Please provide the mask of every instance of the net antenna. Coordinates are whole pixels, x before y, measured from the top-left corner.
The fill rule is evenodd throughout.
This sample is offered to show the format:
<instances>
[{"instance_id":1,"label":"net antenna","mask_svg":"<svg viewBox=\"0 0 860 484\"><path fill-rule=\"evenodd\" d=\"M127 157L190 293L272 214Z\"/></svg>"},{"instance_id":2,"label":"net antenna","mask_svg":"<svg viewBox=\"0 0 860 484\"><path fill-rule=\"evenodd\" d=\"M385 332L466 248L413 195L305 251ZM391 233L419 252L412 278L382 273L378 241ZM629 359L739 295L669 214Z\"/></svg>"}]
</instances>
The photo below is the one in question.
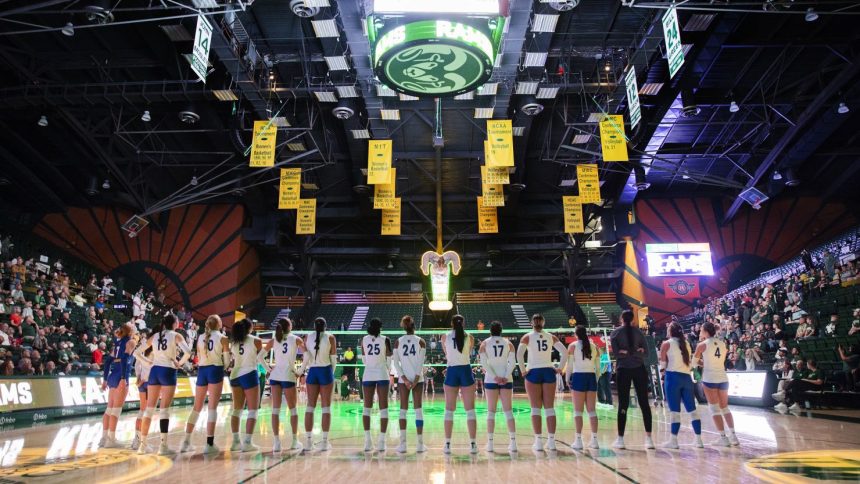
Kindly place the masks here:
<instances>
[{"instance_id":1,"label":"net antenna","mask_svg":"<svg viewBox=\"0 0 860 484\"><path fill-rule=\"evenodd\" d=\"M138 215L134 215L126 221L121 227L123 231L124 231L128 234L129 238L135 238L142 229L146 227L150 223L146 219Z\"/></svg>"}]
</instances>

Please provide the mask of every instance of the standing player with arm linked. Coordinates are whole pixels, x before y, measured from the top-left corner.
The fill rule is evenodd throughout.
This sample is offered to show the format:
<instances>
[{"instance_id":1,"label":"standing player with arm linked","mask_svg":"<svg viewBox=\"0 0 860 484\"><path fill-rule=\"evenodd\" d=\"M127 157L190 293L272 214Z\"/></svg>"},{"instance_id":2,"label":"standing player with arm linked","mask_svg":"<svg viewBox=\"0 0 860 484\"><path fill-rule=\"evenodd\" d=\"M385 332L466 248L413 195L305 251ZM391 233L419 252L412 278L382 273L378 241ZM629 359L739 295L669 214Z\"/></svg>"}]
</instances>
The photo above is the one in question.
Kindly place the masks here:
<instances>
[{"instance_id":1,"label":"standing player with arm linked","mask_svg":"<svg viewBox=\"0 0 860 484\"><path fill-rule=\"evenodd\" d=\"M410 394L412 395L415 417L417 438L416 451L420 453L427 451L423 441L423 412L422 403L424 384L424 363L426 352L426 344L424 340L414 334L415 328L414 319L406 314L401 320L400 326L407 333L394 343L394 364L400 377L399 382L400 410L399 415L400 443L397 449L397 453L407 453L407 441L406 432L407 424L406 420Z\"/></svg>"},{"instance_id":2,"label":"standing player with arm linked","mask_svg":"<svg viewBox=\"0 0 860 484\"><path fill-rule=\"evenodd\" d=\"M217 418L217 408L219 404L223 388L225 366L229 366L230 354L229 339L222 331L222 321L218 315L210 315L205 322L205 333L199 336L196 344L198 359L198 374L196 379L194 405L186 423L185 436L180 448L180 452L188 452L193 450L191 443L191 437L204 403L208 394L207 421L206 431L207 439L204 454L214 454L220 451L214 443L214 435Z\"/></svg>"},{"instance_id":3,"label":"standing player with arm linked","mask_svg":"<svg viewBox=\"0 0 860 484\"><path fill-rule=\"evenodd\" d=\"M263 355L267 355L269 351L274 350L275 362L274 368L267 365L270 380L272 413L271 420L274 437L273 452L281 452L280 428L280 410L282 397L286 400L290 415L291 437L290 450L302 451L302 446L297 437L298 423L296 382L297 377L295 364L297 351L300 347L304 351L304 341L298 336L291 333L292 321L286 318L282 318L278 320L274 338L268 341L264 348Z\"/></svg>"},{"instance_id":4,"label":"standing player with arm linked","mask_svg":"<svg viewBox=\"0 0 860 484\"><path fill-rule=\"evenodd\" d=\"M382 323L379 319L373 318L367 326L367 335L363 337L360 348L360 356L365 367L362 379L363 399L364 403L362 420L365 436L364 452L373 452L373 447L370 430L370 420L374 399L374 395L378 396L380 412L380 432L378 442L378 450L384 453L386 446L386 436L388 420L389 359L392 354L392 349L390 341L386 336L381 335Z\"/></svg>"},{"instance_id":5,"label":"standing player with arm linked","mask_svg":"<svg viewBox=\"0 0 860 484\"><path fill-rule=\"evenodd\" d=\"M715 445L724 447L739 445L739 441L735 433L733 417L728 405L728 380L725 368L725 361L728 350L724 342L715 338L717 327L711 322L705 322L702 326L700 334L701 341L698 345L693 359L703 366L702 378L703 388L714 423L721 436L719 440Z\"/></svg>"},{"instance_id":6,"label":"standing player with arm linked","mask_svg":"<svg viewBox=\"0 0 860 484\"><path fill-rule=\"evenodd\" d=\"M545 320L541 314L535 314L532 318L532 325L533 331L523 336L517 351L517 360L521 373L526 380L525 384L531 407L531 418L534 435L533 451L538 452L544 451L542 432L541 409L545 409L547 432L546 449L552 451L556 450L555 438L556 422L556 416L554 407L557 371L554 367L551 359L553 349L557 350L560 355L565 355L566 349L556 336L544 331ZM524 358L528 352L528 361Z\"/></svg>"},{"instance_id":7,"label":"standing player with arm linked","mask_svg":"<svg viewBox=\"0 0 860 484\"><path fill-rule=\"evenodd\" d=\"M610 346L616 361L616 378L619 401L617 418L618 432L618 437L612 446L618 449L625 449L624 436L626 427L627 413L629 405L631 382L635 388L637 398L642 414L644 427L646 434L645 445L646 449L654 449L654 444L651 436L652 426L652 417L648 395L648 374L644 362L647 352L644 336L640 330L632 325L634 317L633 312L628 309L621 312L621 326L615 329L610 336Z\"/></svg>"},{"instance_id":8,"label":"standing player with arm linked","mask_svg":"<svg viewBox=\"0 0 860 484\"><path fill-rule=\"evenodd\" d=\"M691 363L692 363L690 346L679 323L673 321L668 328L669 339L662 344L659 358L661 368L665 369L665 386L667 403L671 413L671 436L669 441L663 444L664 448L679 449L678 439L681 423L681 417L680 412L682 403L686 410L691 416L691 423L696 436L695 443L696 447L702 448L703 444L701 436L701 423L695 401L694 386L691 375Z\"/></svg>"},{"instance_id":9,"label":"standing player with arm linked","mask_svg":"<svg viewBox=\"0 0 860 484\"><path fill-rule=\"evenodd\" d=\"M109 388L107 405L103 417L103 433L101 447L114 448L120 446L115 437L115 433L119 417L128 392L128 383L131 371L131 360L135 345L133 338L135 331L134 326L130 323L125 323L116 331L111 352L106 358L111 361L104 361L104 377L102 385L102 390Z\"/></svg>"},{"instance_id":10,"label":"standing player with arm linked","mask_svg":"<svg viewBox=\"0 0 860 484\"><path fill-rule=\"evenodd\" d=\"M451 453L451 439L453 431L453 417L459 395L462 399L467 418L467 425L470 441L470 453L474 454L478 452L476 441L475 382L472 373L469 355L474 344L474 340L472 336L464 331L465 322L463 316L458 314L452 317L451 324L453 330L441 336L441 343L446 358L447 366L444 379L445 405L444 423L445 441L443 451L446 455Z\"/></svg>"},{"instance_id":11,"label":"standing player with arm linked","mask_svg":"<svg viewBox=\"0 0 860 484\"><path fill-rule=\"evenodd\" d=\"M585 409L589 418L592 437L588 448L599 449L597 434L598 428L598 421L596 409L597 380L596 375L600 367L597 347L589 340L585 326L579 325L575 330L577 341L569 345L565 368L569 383L573 402L576 431L574 442L571 446L574 450L583 450L582 434L583 422L582 414Z\"/></svg>"},{"instance_id":12,"label":"standing player with arm linked","mask_svg":"<svg viewBox=\"0 0 860 484\"><path fill-rule=\"evenodd\" d=\"M501 400L509 434L510 441L508 449L510 453L517 453L516 433L515 424L512 408L513 371L516 366L516 358L513 344L502 336L502 324L498 321L491 321L490 326L491 336L481 343L479 351L481 362L484 368L484 386L486 390L487 404L487 429L488 435L487 452L494 452L494 440L495 416L499 398Z\"/></svg>"},{"instance_id":13,"label":"standing player with arm linked","mask_svg":"<svg viewBox=\"0 0 860 484\"><path fill-rule=\"evenodd\" d=\"M312 433L315 408L318 398L321 402L321 413L322 439L317 450L326 451L331 449L328 437L331 421L330 409L333 387L335 366L337 362L336 355L337 344L335 337L326 331L326 320L319 316L314 322L314 331L306 336L305 343L306 350L304 354L301 373L303 374L307 371L305 382L307 394L307 402L305 418L306 443L304 447L305 452L313 450L313 437Z\"/></svg>"},{"instance_id":14,"label":"standing player with arm linked","mask_svg":"<svg viewBox=\"0 0 860 484\"><path fill-rule=\"evenodd\" d=\"M230 335L230 349L233 365L230 375L230 383L232 392L233 408L231 415L231 425L232 437L231 452L252 452L260 449L251 442L257 418L259 405L259 379L257 367L259 354L262 348L261 340L250 334L252 327L251 320L243 319L233 324ZM240 437L241 414L246 403L248 408L245 426L245 431Z\"/></svg>"},{"instance_id":15,"label":"standing player with arm linked","mask_svg":"<svg viewBox=\"0 0 860 484\"><path fill-rule=\"evenodd\" d=\"M150 370L153 364L152 360L148 357L151 355L153 348L149 347L139 356L135 357L134 369L137 381L139 400L139 411L135 423L135 436L132 441L130 448L135 451L139 448L141 441L141 424L147 405L148 381ZM148 334L141 332L134 354L137 355L137 348L146 343Z\"/></svg>"}]
</instances>

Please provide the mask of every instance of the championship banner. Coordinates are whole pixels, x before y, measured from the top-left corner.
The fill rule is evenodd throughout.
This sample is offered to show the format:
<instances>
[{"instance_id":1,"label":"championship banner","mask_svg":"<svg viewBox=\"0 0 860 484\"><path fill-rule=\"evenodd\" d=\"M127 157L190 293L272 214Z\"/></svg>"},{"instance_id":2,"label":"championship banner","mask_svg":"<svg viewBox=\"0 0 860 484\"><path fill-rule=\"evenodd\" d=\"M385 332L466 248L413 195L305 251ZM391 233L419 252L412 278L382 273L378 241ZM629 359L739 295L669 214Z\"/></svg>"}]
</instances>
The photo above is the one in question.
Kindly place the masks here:
<instances>
[{"instance_id":1,"label":"championship banner","mask_svg":"<svg viewBox=\"0 0 860 484\"><path fill-rule=\"evenodd\" d=\"M624 128L623 115L607 115L599 122L599 127L603 157L604 162L608 162L629 161L628 157L626 139Z\"/></svg>"},{"instance_id":2,"label":"championship banner","mask_svg":"<svg viewBox=\"0 0 860 484\"><path fill-rule=\"evenodd\" d=\"M296 234L315 234L315 220L316 204L317 200L315 199L301 199L298 207L296 223Z\"/></svg>"},{"instance_id":3,"label":"championship banner","mask_svg":"<svg viewBox=\"0 0 860 484\"><path fill-rule=\"evenodd\" d=\"M482 184L482 202L484 207L495 207L504 206L504 198L503 185L491 184Z\"/></svg>"},{"instance_id":4,"label":"championship banner","mask_svg":"<svg viewBox=\"0 0 860 484\"><path fill-rule=\"evenodd\" d=\"M498 233L498 223L497 208L494 206L489 207L483 205L483 197L477 197L478 223L479 233L483 234L486 233Z\"/></svg>"},{"instance_id":5,"label":"championship banner","mask_svg":"<svg viewBox=\"0 0 860 484\"><path fill-rule=\"evenodd\" d=\"M367 170L368 184L388 184L391 178L390 173L392 166L392 140L371 140L368 144L368 166Z\"/></svg>"},{"instance_id":6,"label":"championship banner","mask_svg":"<svg viewBox=\"0 0 860 484\"><path fill-rule=\"evenodd\" d=\"M482 184L509 184L510 182L509 172L507 167L489 166L480 166Z\"/></svg>"},{"instance_id":7,"label":"championship banner","mask_svg":"<svg viewBox=\"0 0 860 484\"><path fill-rule=\"evenodd\" d=\"M374 192L373 209L395 209L396 177L396 168L390 168L390 178L389 183L383 184L378 184L374 185Z\"/></svg>"},{"instance_id":8,"label":"championship banner","mask_svg":"<svg viewBox=\"0 0 860 484\"><path fill-rule=\"evenodd\" d=\"M277 133L277 126L272 122L267 120L254 121L252 147L251 146L249 165L251 167L274 167Z\"/></svg>"},{"instance_id":9,"label":"championship banner","mask_svg":"<svg viewBox=\"0 0 860 484\"><path fill-rule=\"evenodd\" d=\"M247 314L241 311L235 310L234 313L234 323L242 320L247 318Z\"/></svg>"},{"instance_id":10,"label":"championship banner","mask_svg":"<svg viewBox=\"0 0 860 484\"><path fill-rule=\"evenodd\" d=\"M393 203L394 207L383 209L382 212L381 235L390 235L397 236L401 235L401 198L394 198Z\"/></svg>"},{"instance_id":11,"label":"championship banner","mask_svg":"<svg viewBox=\"0 0 860 484\"><path fill-rule=\"evenodd\" d=\"M489 157L486 164L488 166L514 166L512 124L511 120L487 120L487 149L491 152L492 164Z\"/></svg>"},{"instance_id":12,"label":"championship banner","mask_svg":"<svg viewBox=\"0 0 860 484\"><path fill-rule=\"evenodd\" d=\"M701 297L699 279L696 277L680 277L678 278L668 277L663 278L664 296L668 299L692 299Z\"/></svg>"},{"instance_id":13,"label":"championship banner","mask_svg":"<svg viewBox=\"0 0 860 484\"><path fill-rule=\"evenodd\" d=\"M582 207L578 196L563 196L564 220L564 229L565 233L584 233L584 223Z\"/></svg>"},{"instance_id":14,"label":"championship banner","mask_svg":"<svg viewBox=\"0 0 860 484\"><path fill-rule=\"evenodd\" d=\"M577 181L579 188L579 199L580 203L599 203L601 200L598 168L596 164L581 164L576 166L577 174Z\"/></svg>"},{"instance_id":15,"label":"championship banner","mask_svg":"<svg viewBox=\"0 0 860 484\"><path fill-rule=\"evenodd\" d=\"M300 194L301 172L301 168L288 168L286 169L281 169L279 191L279 209L297 209L299 204Z\"/></svg>"}]
</instances>

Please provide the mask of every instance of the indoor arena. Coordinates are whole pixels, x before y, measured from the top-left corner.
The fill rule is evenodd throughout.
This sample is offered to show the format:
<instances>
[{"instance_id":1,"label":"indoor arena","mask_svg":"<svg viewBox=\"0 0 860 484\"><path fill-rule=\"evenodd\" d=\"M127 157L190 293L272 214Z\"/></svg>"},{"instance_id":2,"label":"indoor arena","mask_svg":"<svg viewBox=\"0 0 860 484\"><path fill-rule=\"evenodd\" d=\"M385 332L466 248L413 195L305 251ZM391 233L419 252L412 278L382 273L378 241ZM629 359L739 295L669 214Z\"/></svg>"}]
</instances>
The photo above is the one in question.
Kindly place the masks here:
<instances>
[{"instance_id":1,"label":"indoor arena","mask_svg":"<svg viewBox=\"0 0 860 484\"><path fill-rule=\"evenodd\" d=\"M860 0L0 0L0 483L425 483L716 482L779 483L860 482L860 56Z\"/></svg>"}]
</instances>

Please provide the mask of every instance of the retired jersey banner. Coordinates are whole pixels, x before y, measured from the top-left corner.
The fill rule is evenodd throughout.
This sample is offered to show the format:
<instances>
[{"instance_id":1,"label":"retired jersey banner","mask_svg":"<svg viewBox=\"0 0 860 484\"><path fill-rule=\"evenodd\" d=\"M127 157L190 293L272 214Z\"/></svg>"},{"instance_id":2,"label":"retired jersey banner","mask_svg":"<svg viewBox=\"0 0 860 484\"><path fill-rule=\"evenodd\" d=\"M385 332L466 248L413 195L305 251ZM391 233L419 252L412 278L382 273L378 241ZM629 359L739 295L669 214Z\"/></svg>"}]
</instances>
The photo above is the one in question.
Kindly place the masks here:
<instances>
[{"instance_id":1,"label":"retired jersey banner","mask_svg":"<svg viewBox=\"0 0 860 484\"><path fill-rule=\"evenodd\" d=\"M376 184L374 187L374 209L392 209L394 208L396 188L396 168L391 168L390 173L390 178L389 183L383 184Z\"/></svg>"},{"instance_id":2,"label":"retired jersey banner","mask_svg":"<svg viewBox=\"0 0 860 484\"><path fill-rule=\"evenodd\" d=\"M511 120L487 120L487 133L488 149L492 154L492 163L486 162L487 166L514 166L512 126Z\"/></svg>"},{"instance_id":3,"label":"retired jersey banner","mask_svg":"<svg viewBox=\"0 0 860 484\"><path fill-rule=\"evenodd\" d=\"M253 133L253 137L249 163L249 167L273 167L275 158L277 127L273 122L265 120L259 120L254 122Z\"/></svg>"},{"instance_id":4,"label":"retired jersey banner","mask_svg":"<svg viewBox=\"0 0 860 484\"><path fill-rule=\"evenodd\" d=\"M486 166L481 166L481 179L483 184L508 184L510 183L508 167Z\"/></svg>"},{"instance_id":5,"label":"retired jersey banner","mask_svg":"<svg viewBox=\"0 0 860 484\"><path fill-rule=\"evenodd\" d=\"M392 140L370 140L368 144L368 162L367 175L369 184L385 184L389 183L392 164Z\"/></svg>"},{"instance_id":6,"label":"retired jersey banner","mask_svg":"<svg viewBox=\"0 0 860 484\"><path fill-rule=\"evenodd\" d=\"M280 170L279 199L278 209L297 209L299 205L300 194L301 168L288 168Z\"/></svg>"},{"instance_id":7,"label":"retired jersey banner","mask_svg":"<svg viewBox=\"0 0 860 484\"><path fill-rule=\"evenodd\" d=\"M584 222L582 209L582 205L578 196L563 196L564 220L564 231L567 233L584 233Z\"/></svg>"},{"instance_id":8,"label":"retired jersey banner","mask_svg":"<svg viewBox=\"0 0 860 484\"><path fill-rule=\"evenodd\" d=\"M382 210L381 235L392 235L396 236L401 235L401 198L393 198L393 208L387 208Z\"/></svg>"},{"instance_id":9,"label":"retired jersey banner","mask_svg":"<svg viewBox=\"0 0 860 484\"><path fill-rule=\"evenodd\" d=\"M494 206L484 206L483 197L477 197L478 223L479 233L483 234L486 233L498 233L498 223L497 208Z\"/></svg>"},{"instance_id":10,"label":"retired jersey banner","mask_svg":"<svg viewBox=\"0 0 860 484\"><path fill-rule=\"evenodd\" d=\"M314 234L315 232L316 199L301 199L298 207L296 223L296 234Z\"/></svg>"},{"instance_id":11,"label":"retired jersey banner","mask_svg":"<svg viewBox=\"0 0 860 484\"><path fill-rule=\"evenodd\" d=\"M664 296L668 299L692 299L701 297L699 278L695 277L680 277L678 278L668 277L663 278Z\"/></svg>"},{"instance_id":12,"label":"retired jersey banner","mask_svg":"<svg viewBox=\"0 0 860 484\"><path fill-rule=\"evenodd\" d=\"M626 138L624 128L623 115L607 115L599 122L599 127L603 157L604 162L608 162L629 161L628 156Z\"/></svg>"},{"instance_id":13,"label":"retired jersey banner","mask_svg":"<svg viewBox=\"0 0 860 484\"><path fill-rule=\"evenodd\" d=\"M577 183L579 187L579 199L580 203L597 203L601 202L599 175L597 164L581 164L576 166L577 174Z\"/></svg>"},{"instance_id":14,"label":"retired jersey banner","mask_svg":"<svg viewBox=\"0 0 860 484\"><path fill-rule=\"evenodd\" d=\"M504 206L504 198L503 185L497 184L482 184L482 190L483 206L488 207L495 207Z\"/></svg>"}]
</instances>

